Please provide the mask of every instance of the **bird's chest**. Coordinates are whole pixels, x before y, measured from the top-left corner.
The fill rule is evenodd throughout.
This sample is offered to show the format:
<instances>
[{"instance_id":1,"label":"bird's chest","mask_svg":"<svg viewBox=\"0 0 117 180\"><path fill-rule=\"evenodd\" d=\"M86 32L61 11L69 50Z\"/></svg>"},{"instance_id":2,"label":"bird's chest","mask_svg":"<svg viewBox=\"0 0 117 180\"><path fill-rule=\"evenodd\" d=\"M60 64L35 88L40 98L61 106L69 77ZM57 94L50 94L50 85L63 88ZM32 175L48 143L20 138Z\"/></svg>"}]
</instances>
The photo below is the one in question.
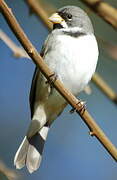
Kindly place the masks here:
<instances>
[{"instance_id":1,"label":"bird's chest","mask_svg":"<svg viewBox=\"0 0 117 180\"><path fill-rule=\"evenodd\" d=\"M48 57L45 58L47 63L54 72L58 75L60 79L69 90L70 90L75 94L76 94L82 90L88 82L90 79L95 70L97 59L97 46L96 41L88 36L82 36L77 38L66 36L61 36L63 35L59 36L55 39L56 43L53 44L55 45L51 45L51 51L48 56Z\"/></svg>"}]
</instances>

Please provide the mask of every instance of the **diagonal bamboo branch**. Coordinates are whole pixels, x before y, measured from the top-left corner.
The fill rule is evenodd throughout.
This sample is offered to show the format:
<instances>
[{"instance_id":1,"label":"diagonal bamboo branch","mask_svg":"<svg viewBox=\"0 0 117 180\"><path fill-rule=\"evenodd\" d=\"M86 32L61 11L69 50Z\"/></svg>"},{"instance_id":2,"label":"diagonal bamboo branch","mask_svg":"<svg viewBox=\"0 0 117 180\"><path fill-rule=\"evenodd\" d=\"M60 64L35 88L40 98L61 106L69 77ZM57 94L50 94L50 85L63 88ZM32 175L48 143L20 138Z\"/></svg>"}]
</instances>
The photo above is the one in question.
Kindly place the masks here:
<instances>
[{"instance_id":1,"label":"diagonal bamboo branch","mask_svg":"<svg viewBox=\"0 0 117 180\"><path fill-rule=\"evenodd\" d=\"M105 2L102 0L80 0L90 8L101 17L102 17L103 21L104 20L111 25L112 25L113 28L117 30L117 9L113 7L109 4Z\"/></svg>"},{"instance_id":2,"label":"diagonal bamboo branch","mask_svg":"<svg viewBox=\"0 0 117 180\"><path fill-rule=\"evenodd\" d=\"M105 96L106 94L116 105L117 103L117 94L113 91L114 90L110 88L112 87L109 87L107 83L102 79L98 73L96 73L94 74L92 79L95 83L101 90L105 92Z\"/></svg>"},{"instance_id":3,"label":"diagonal bamboo branch","mask_svg":"<svg viewBox=\"0 0 117 180\"><path fill-rule=\"evenodd\" d=\"M35 14L39 19L39 20L41 19L44 24L49 30L53 28L52 27L48 20L48 14L44 11L43 7L42 7L40 2L36 0L25 0L25 1ZM100 88L105 95L116 104L117 104L117 94L103 79L97 72L92 78L92 81L96 84L98 88ZM93 1L95 0L91 0Z\"/></svg>"},{"instance_id":4,"label":"diagonal bamboo branch","mask_svg":"<svg viewBox=\"0 0 117 180\"><path fill-rule=\"evenodd\" d=\"M39 19L40 20L42 20L42 23L48 25L46 26L50 29L52 29L52 25L48 20L47 22L48 16L48 15L44 9L43 9L41 5L39 6L38 2L39 3L37 0L33 1L34 0L25 0L25 3L26 1L29 5L30 9L32 12L33 13L34 12L37 16Z\"/></svg>"},{"instance_id":5,"label":"diagonal bamboo branch","mask_svg":"<svg viewBox=\"0 0 117 180\"><path fill-rule=\"evenodd\" d=\"M79 100L74 96L65 88L64 87L62 83L57 79L54 83L53 81L53 85L57 90L66 100L70 105L76 109L76 113L77 112L88 127L90 131L90 135L92 136L94 135L101 143L114 159L117 161L117 150L116 148L106 136L99 126L96 123L88 112L86 110L83 114L80 110L80 105L79 107L78 102ZM26 51L30 57L31 57L34 62L40 69L40 70L49 81L50 77L53 73L48 67L43 60L29 40L18 23L16 19L11 10L4 1L5 0L0 0L0 8L1 12L6 20L11 29Z\"/></svg>"},{"instance_id":6,"label":"diagonal bamboo branch","mask_svg":"<svg viewBox=\"0 0 117 180\"><path fill-rule=\"evenodd\" d=\"M52 29L52 22L51 24L48 20L48 14L44 9L39 1L35 0L25 0L25 1L34 14L38 17L36 18L39 18L39 21L40 19L43 23L48 29L48 30Z\"/></svg>"}]
</instances>

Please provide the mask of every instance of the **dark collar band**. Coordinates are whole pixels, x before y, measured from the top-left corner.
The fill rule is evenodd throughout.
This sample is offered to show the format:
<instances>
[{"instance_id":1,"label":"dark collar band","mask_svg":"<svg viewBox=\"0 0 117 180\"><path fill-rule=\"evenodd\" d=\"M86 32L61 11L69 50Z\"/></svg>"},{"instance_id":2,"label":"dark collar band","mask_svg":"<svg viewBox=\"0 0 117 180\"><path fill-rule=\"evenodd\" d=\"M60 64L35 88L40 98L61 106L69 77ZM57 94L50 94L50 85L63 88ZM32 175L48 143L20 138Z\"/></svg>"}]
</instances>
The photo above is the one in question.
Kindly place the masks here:
<instances>
[{"instance_id":1,"label":"dark collar band","mask_svg":"<svg viewBox=\"0 0 117 180\"><path fill-rule=\"evenodd\" d=\"M66 35L68 35L72 37L77 37L86 35L86 33L85 32L81 32L77 31L78 32L68 31L70 32L66 31L64 31L62 32Z\"/></svg>"}]
</instances>

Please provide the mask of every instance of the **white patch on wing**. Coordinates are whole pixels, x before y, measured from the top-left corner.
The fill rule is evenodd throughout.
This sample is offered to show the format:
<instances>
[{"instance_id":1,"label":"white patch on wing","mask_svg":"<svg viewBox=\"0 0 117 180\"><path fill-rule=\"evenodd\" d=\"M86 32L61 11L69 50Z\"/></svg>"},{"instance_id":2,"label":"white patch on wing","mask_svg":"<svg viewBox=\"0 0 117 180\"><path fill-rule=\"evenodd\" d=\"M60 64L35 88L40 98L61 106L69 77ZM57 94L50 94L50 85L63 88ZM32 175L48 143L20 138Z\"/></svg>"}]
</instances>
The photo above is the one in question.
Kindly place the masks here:
<instances>
[{"instance_id":1,"label":"white patch on wing","mask_svg":"<svg viewBox=\"0 0 117 180\"><path fill-rule=\"evenodd\" d=\"M49 129L49 127L45 126L40 130L40 132L39 133L44 140L46 140Z\"/></svg>"}]
</instances>

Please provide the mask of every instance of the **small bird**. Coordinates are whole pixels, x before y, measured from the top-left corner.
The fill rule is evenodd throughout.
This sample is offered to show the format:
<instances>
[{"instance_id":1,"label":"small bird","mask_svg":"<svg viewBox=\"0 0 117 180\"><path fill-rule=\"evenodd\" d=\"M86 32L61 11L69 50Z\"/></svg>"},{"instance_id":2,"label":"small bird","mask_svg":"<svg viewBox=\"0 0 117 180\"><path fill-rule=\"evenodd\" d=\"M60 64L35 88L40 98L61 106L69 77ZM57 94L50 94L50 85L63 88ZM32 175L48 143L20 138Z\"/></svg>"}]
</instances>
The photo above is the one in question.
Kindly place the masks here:
<instances>
[{"instance_id":1,"label":"small bird","mask_svg":"<svg viewBox=\"0 0 117 180\"><path fill-rule=\"evenodd\" d=\"M53 30L48 36L42 48L41 55L45 62L67 89L73 93L76 97L82 91L91 79L94 72L96 68L98 57L98 47L93 28L92 24L89 18L85 12L81 8L74 6L66 6L61 8L48 19L53 23ZM44 146L50 127L53 122L62 112L68 103L66 101L57 91L56 89L51 86L43 75L40 71L38 67L36 67L33 78L32 83L30 94L31 122L26 135L24 139L16 153L14 160L15 168L21 169L26 165L30 173L36 171L39 167L42 159L42 155Z\"/></svg>"}]
</instances>

